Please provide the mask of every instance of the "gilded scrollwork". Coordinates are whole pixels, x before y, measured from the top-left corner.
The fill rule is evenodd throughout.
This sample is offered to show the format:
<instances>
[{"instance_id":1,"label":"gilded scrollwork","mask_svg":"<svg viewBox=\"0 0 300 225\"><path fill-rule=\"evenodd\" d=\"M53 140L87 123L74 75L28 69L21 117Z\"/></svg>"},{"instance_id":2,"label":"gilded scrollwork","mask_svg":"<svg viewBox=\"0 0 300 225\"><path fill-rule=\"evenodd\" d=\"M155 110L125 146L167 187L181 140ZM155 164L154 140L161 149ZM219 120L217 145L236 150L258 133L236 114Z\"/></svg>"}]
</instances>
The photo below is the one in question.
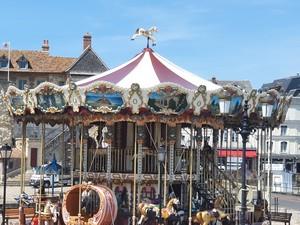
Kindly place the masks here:
<instances>
[{"instance_id":1,"label":"gilded scrollwork","mask_svg":"<svg viewBox=\"0 0 300 225\"><path fill-rule=\"evenodd\" d=\"M287 112L292 100L292 96L284 96L282 97L281 97L279 102L277 115L276 119L278 123L279 124L284 122Z\"/></svg>"},{"instance_id":2,"label":"gilded scrollwork","mask_svg":"<svg viewBox=\"0 0 300 225\"><path fill-rule=\"evenodd\" d=\"M66 104L69 106L71 106L74 112L79 112L79 108L83 105L82 93L81 89L77 87L77 86L71 79L71 77L68 77L67 82L66 81L67 86L64 90L64 95L66 100Z\"/></svg>"},{"instance_id":3,"label":"gilded scrollwork","mask_svg":"<svg viewBox=\"0 0 300 225\"><path fill-rule=\"evenodd\" d=\"M24 90L23 101L25 102L25 106L28 110L29 108L30 113L33 114L35 113L35 109L37 105L37 102L36 97L33 92L29 89L27 85L24 86Z\"/></svg>"},{"instance_id":4,"label":"gilded scrollwork","mask_svg":"<svg viewBox=\"0 0 300 225\"><path fill-rule=\"evenodd\" d=\"M255 89L251 90L251 91L248 97L247 97L249 108L248 112L250 113L254 113L256 109L257 105L258 98L257 93L257 91L258 90Z\"/></svg>"},{"instance_id":5,"label":"gilded scrollwork","mask_svg":"<svg viewBox=\"0 0 300 225\"><path fill-rule=\"evenodd\" d=\"M202 110L206 110L207 108L208 99L208 95L206 91L206 86L202 85L200 85L194 95L192 101L192 107L195 115L200 115L201 111Z\"/></svg>"},{"instance_id":6,"label":"gilded scrollwork","mask_svg":"<svg viewBox=\"0 0 300 225\"><path fill-rule=\"evenodd\" d=\"M132 112L133 114L137 114L139 113L139 109L144 106L143 98L141 89L140 88L139 84L135 83L134 82L131 86L131 87L128 94L128 99L126 99L127 104L130 108L131 106Z\"/></svg>"},{"instance_id":7,"label":"gilded scrollwork","mask_svg":"<svg viewBox=\"0 0 300 225\"><path fill-rule=\"evenodd\" d=\"M8 110L12 113L16 115L23 115L25 112L25 104L23 96L24 96L24 91L20 90L13 86L10 86L7 91L6 94L6 103L7 101Z\"/></svg>"}]
</instances>

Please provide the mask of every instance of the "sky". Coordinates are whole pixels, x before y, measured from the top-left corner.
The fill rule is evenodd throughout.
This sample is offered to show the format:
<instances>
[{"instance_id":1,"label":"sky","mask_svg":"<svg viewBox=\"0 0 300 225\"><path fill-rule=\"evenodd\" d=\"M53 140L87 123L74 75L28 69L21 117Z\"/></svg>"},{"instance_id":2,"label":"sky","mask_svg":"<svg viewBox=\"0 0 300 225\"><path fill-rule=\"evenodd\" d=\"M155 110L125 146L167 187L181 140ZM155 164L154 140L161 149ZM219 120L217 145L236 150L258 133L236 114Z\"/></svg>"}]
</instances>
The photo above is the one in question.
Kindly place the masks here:
<instances>
[{"instance_id":1,"label":"sky","mask_svg":"<svg viewBox=\"0 0 300 225\"><path fill-rule=\"evenodd\" d=\"M130 38L138 27L147 28L155 25L159 30L156 35L157 45L152 48L161 55L176 64L206 79L215 77L219 80L250 80L254 88L260 88L262 84L271 82L275 79L296 75L300 70L300 0L294 0L180 0L113 0L109 1L95 0L52 0L44 1L28 0L24 1L18 0L2 1L0 5L1 18L0 43L10 41L12 49L33 50L40 50L43 40L49 40L50 54L58 56L78 57L82 52L82 36L88 31L92 36L92 47L109 68L115 67L127 61L140 52L146 45L146 41L143 37L131 42Z\"/></svg>"}]
</instances>

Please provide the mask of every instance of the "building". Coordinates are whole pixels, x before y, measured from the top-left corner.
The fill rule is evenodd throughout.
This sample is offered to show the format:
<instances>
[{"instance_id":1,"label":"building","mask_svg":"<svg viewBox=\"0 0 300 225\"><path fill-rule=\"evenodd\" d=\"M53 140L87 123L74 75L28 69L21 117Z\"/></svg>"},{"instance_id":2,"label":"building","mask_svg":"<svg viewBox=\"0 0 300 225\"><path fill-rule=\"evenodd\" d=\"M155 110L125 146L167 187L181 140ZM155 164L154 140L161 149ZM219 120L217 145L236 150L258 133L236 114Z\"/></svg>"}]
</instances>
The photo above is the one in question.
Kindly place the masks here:
<instances>
[{"instance_id":1,"label":"building","mask_svg":"<svg viewBox=\"0 0 300 225\"><path fill-rule=\"evenodd\" d=\"M58 85L64 85L68 75L71 75L74 80L79 80L96 74L97 73L102 72L108 69L107 67L100 57L96 54L92 48L92 36L88 33L83 36L83 53L77 58L57 56L52 56L50 53L50 46L48 40L44 40L42 45L41 50L16 50L0 49L0 82L5 85L9 81L15 84L20 90L24 89L25 83L29 88L33 88L41 83L46 81L54 83ZM8 60L9 62L9 70L8 67Z\"/></svg>"},{"instance_id":2,"label":"building","mask_svg":"<svg viewBox=\"0 0 300 225\"><path fill-rule=\"evenodd\" d=\"M88 32L83 36L82 43L82 54L77 58L73 57L53 56L50 51L51 50L50 45L48 40L44 40L40 50L18 50L6 48L7 49L0 49L0 88L6 89L6 88L10 82L22 91L25 87L26 84L28 88L34 88L44 82L50 82L59 85L64 85L68 77L71 76L73 80L77 81L107 70L108 68L99 56L95 52L92 47L92 37ZM38 165L41 164L41 159L39 154L40 150L40 127L33 124L28 124L26 131L27 135L26 168L29 169ZM57 140L61 140L60 134L62 131L57 127L46 126L46 141L45 145L49 147L48 151L51 152L55 149L60 149L62 144L57 142ZM15 123L13 129L13 136L16 142L16 146L21 147L21 126ZM7 122L8 127L2 126L0 132L5 133L12 130L11 123ZM53 156L50 153L48 157ZM15 166L11 165L14 170ZM3 145L2 141L1 141L0 145ZM16 164L19 160L15 160Z\"/></svg>"},{"instance_id":3,"label":"building","mask_svg":"<svg viewBox=\"0 0 300 225\"><path fill-rule=\"evenodd\" d=\"M299 186L300 182L299 176L300 172L300 109L300 77L298 72L298 75L275 80L271 83L264 84L262 87L262 90L267 90L271 88L275 88L283 95L292 94L292 101L288 110L285 121L278 128L274 129L273 133L272 148L272 162L278 167L282 167L284 171L288 173L293 175L293 186ZM290 182L282 180L284 186L288 186L286 185ZM269 145L269 140L266 144Z\"/></svg>"}]
</instances>

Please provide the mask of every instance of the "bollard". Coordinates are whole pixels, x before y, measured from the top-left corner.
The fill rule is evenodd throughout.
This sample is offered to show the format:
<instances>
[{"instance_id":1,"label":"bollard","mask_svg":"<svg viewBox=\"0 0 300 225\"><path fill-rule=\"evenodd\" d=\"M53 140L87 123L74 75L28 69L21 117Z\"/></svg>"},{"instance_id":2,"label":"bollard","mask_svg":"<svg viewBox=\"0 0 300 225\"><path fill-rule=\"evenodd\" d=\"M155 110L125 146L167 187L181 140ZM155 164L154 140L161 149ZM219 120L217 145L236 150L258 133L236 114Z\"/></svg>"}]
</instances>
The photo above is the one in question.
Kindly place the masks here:
<instances>
[{"instance_id":1,"label":"bollard","mask_svg":"<svg viewBox=\"0 0 300 225\"><path fill-rule=\"evenodd\" d=\"M21 225L25 225L25 217L24 210L23 206L20 206L19 209L19 224Z\"/></svg>"}]
</instances>

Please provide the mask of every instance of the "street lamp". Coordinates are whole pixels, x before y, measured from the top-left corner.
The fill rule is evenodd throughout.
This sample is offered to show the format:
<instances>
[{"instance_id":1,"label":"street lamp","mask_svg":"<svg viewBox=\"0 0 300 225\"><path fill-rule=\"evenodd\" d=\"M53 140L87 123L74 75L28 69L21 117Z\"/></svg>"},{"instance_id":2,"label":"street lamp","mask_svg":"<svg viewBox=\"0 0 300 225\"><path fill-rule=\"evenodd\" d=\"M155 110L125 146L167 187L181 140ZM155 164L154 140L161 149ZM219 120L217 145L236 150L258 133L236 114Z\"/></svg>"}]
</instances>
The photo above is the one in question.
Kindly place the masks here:
<instances>
[{"instance_id":1,"label":"street lamp","mask_svg":"<svg viewBox=\"0 0 300 225\"><path fill-rule=\"evenodd\" d=\"M7 160L9 160L11 156L12 150L11 146L10 146L7 144L6 144L2 146L0 150L0 156L3 160L4 164L3 166L4 170L3 171L4 175L3 184L3 197L2 214L2 224L4 225L5 223L5 214L6 196L6 183L7 165Z\"/></svg>"},{"instance_id":2,"label":"street lamp","mask_svg":"<svg viewBox=\"0 0 300 225\"><path fill-rule=\"evenodd\" d=\"M165 148L162 146L160 146L158 152L159 169L159 185L160 183L159 188L159 219L158 224L162 224L162 213L161 215L162 207L162 165L165 160Z\"/></svg>"},{"instance_id":3,"label":"street lamp","mask_svg":"<svg viewBox=\"0 0 300 225\"><path fill-rule=\"evenodd\" d=\"M239 132L242 137L242 143L243 147L242 156L242 186L241 191L242 189L241 209L241 225L246 225L246 218L247 204L246 206L247 201L247 197L246 180L246 145L248 138L251 133L252 129L250 127L250 123L248 113L248 108L249 108L247 99L245 100L243 112L242 117L240 130Z\"/></svg>"}]
</instances>

